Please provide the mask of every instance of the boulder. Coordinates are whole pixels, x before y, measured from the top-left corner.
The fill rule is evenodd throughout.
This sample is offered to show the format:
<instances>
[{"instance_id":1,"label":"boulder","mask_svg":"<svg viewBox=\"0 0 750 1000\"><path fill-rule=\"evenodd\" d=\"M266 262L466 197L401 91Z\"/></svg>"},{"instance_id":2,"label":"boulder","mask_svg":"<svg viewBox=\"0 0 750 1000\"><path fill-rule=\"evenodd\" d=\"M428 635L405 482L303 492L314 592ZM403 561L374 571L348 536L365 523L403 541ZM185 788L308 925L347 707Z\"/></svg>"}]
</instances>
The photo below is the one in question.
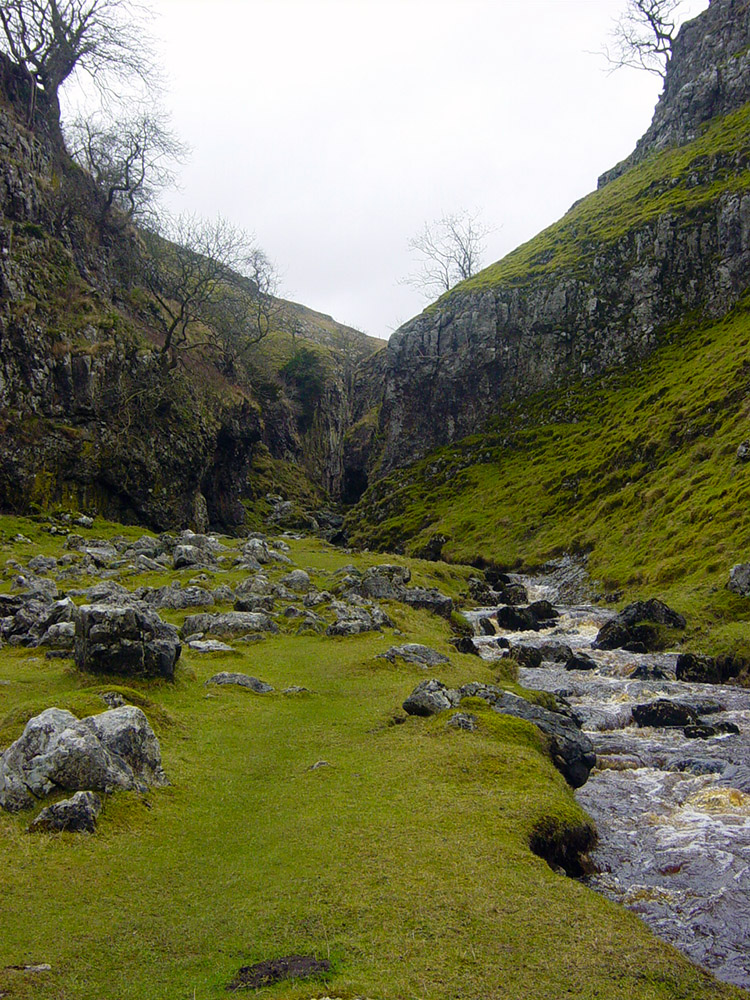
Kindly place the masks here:
<instances>
[{"instance_id":1,"label":"boulder","mask_svg":"<svg viewBox=\"0 0 750 1000\"><path fill-rule=\"evenodd\" d=\"M750 595L750 563L735 564L731 569L727 586L729 590L743 597Z\"/></svg>"},{"instance_id":2,"label":"boulder","mask_svg":"<svg viewBox=\"0 0 750 1000\"><path fill-rule=\"evenodd\" d=\"M392 646L378 657L394 662L398 658L425 668L431 667L450 662L449 658L443 654L424 645L413 643L409 643L399 646Z\"/></svg>"},{"instance_id":3,"label":"boulder","mask_svg":"<svg viewBox=\"0 0 750 1000\"><path fill-rule=\"evenodd\" d=\"M632 718L639 727L672 728L680 728L700 722L698 716L689 706L666 699L660 699L649 703L634 705L632 709Z\"/></svg>"},{"instance_id":4,"label":"boulder","mask_svg":"<svg viewBox=\"0 0 750 1000\"><path fill-rule=\"evenodd\" d=\"M175 667L181 651L177 629L163 621L154 611L108 605L85 605L77 609L75 627L75 660L77 668L87 672L173 679Z\"/></svg>"},{"instance_id":5,"label":"boulder","mask_svg":"<svg viewBox=\"0 0 750 1000\"><path fill-rule=\"evenodd\" d=\"M559 618L559 614L548 600L541 600L529 604L527 610L534 618L539 623L551 623Z\"/></svg>"},{"instance_id":6,"label":"boulder","mask_svg":"<svg viewBox=\"0 0 750 1000\"><path fill-rule=\"evenodd\" d=\"M0 807L12 812L30 807L39 799L57 790L74 791L92 790L108 793L118 788L143 791L150 785L167 784L161 764L160 747L144 713L138 707L127 705L79 721L71 712L55 708L48 709L28 722L22 735L0 757Z\"/></svg>"},{"instance_id":7,"label":"boulder","mask_svg":"<svg viewBox=\"0 0 750 1000\"><path fill-rule=\"evenodd\" d=\"M268 693L274 690L272 686L256 678L242 673L230 672L221 672L216 674L207 681L206 684L225 685L233 685L248 688L257 693Z\"/></svg>"},{"instance_id":8,"label":"boulder","mask_svg":"<svg viewBox=\"0 0 750 1000\"><path fill-rule=\"evenodd\" d=\"M557 641L550 641L540 644L539 648L544 661L556 663L567 663L573 654L571 648L567 644Z\"/></svg>"},{"instance_id":9,"label":"boulder","mask_svg":"<svg viewBox=\"0 0 750 1000\"><path fill-rule=\"evenodd\" d=\"M443 594L434 588L412 587L414 588L402 588L398 600L411 606L417 608L429 610L445 618L449 618L453 610L453 602L451 598Z\"/></svg>"},{"instance_id":10,"label":"boulder","mask_svg":"<svg viewBox=\"0 0 750 1000\"><path fill-rule=\"evenodd\" d=\"M741 442L736 451L736 457L739 462L746 462L750 461L750 441L746 440Z\"/></svg>"},{"instance_id":11,"label":"boulder","mask_svg":"<svg viewBox=\"0 0 750 1000\"><path fill-rule=\"evenodd\" d=\"M481 635L495 635L496 633L495 627L492 621L489 617L483 617L478 620L478 625Z\"/></svg>"},{"instance_id":12,"label":"boulder","mask_svg":"<svg viewBox=\"0 0 750 1000\"><path fill-rule=\"evenodd\" d=\"M497 589L496 598L497 603L501 603L514 606L528 603L528 594L526 589L521 583L508 582L500 585Z\"/></svg>"},{"instance_id":13,"label":"boulder","mask_svg":"<svg viewBox=\"0 0 750 1000\"><path fill-rule=\"evenodd\" d=\"M273 612L275 603L275 598L269 594L264 596L258 595L248 594L243 596L238 596L234 603L234 610L241 612L264 612L269 613Z\"/></svg>"},{"instance_id":14,"label":"boulder","mask_svg":"<svg viewBox=\"0 0 750 1000\"><path fill-rule=\"evenodd\" d=\"M192 607L212 607L215 602L212 593L206 588L199 586L180 586L179 581L170 585L146 592L143 599L146 603L158 609L180 610Z\"/></svg>"},{"instance_id":15,"label":"boulder","mask_svg":"<svg viewBox=\"0 0 750 1000\"><path fill-rule=\"evenodd\" d=\"M182 544L175 547L173 555L173 566L175 570L185 568L215 564L215 560L211 552L190 544Z\"/></svg>"},{"instance_id":16,"label":"boulder","mask_svg":"<svg viewBox=\"0 0 750 1000\"><path fill-rule=\"evenodd\" d=\"M78 791L71 798L63 800L44 808L29 826L29 832L62 832L60 831L91 833L95 831L97 819L102 809L102 801L99 795L91 791Z\"/></svg>"},{"instance_id":17,"label":"boulder","mask_svg":"<svg viewBox=\"0 0 750 1000\"><path fill-rule=\"evenodd\" d=\"M43 574L54 571L57 567L57 558L46 556L40 554L29 560L28 567L34 574Z\"/></svg>"},{"instance_id":18,"label":"boulder","mask_svg":"<svg viewBox=\"0 0 750 1000\"><path fill-rule=\"evenodd\" d=\"M566 660L565 665L566 670L580 670L589 671L597 669L597 664L595 660L587 654L580 652L571 652L570 655Z\"/></svg>"},{"instance_id":19,"label":"boulder","mask_svg":"<svg viewBox=\"0 0 750 1000\"><path fill-rule=\"evenodd\" d=\"M675 669L675 677L681 681L715 684L723 684L739 675L745 664L744 659L730 655L722 655L716 658L690 653L683 653L678 656Z\"/></svg>"},{"instance_id":20,"label":"boulder","mask_svg":"<svg viewBox=\"0 0 750 1000\"><path fill-rule=\"evenodd\" d=\"M460 700L460 696L457 691L450 689L437 679L424 680L417 686L403 703L403 708L409 715L424 716L431 716L457 705Z\"/></svg>"},{"instance_id":21,"label":"boulder","mask_svg":"<svg viewBox=\"0 0 750 1000\"><path fill-rule=\"evenodd\" d=\"M220 614L212 614L208 613L191 615L186 618L181 631L182 636L187 636L202 633L219 636L226 635L233 636L261 632L279 633L278 627L267 614L260 612L243 612L236 611Z\"/></svg>"},{"instance_id":22,"label":"boulder","mask_svg":"<svg viewBox=\"0 0 750 1000\"><path fill-rule=\"evenodd\" d=\"M188 647L196 652L203 653L213 653L234 652L232 647L218 640L212 639L205 640L195 639L190 639L185 643Z\"/></svg>"},{"instance_id":23,"label":"boulder","mask_svg":"<svg viewBox=\"0 0 750 1000\"><path fill-rule=\"evenodd\" d=\"M479 656L479 651L472 638L468 636L454 636L449 639L450 644L455 648L458 653L475 655Z\"/></svg>"},{"instance_id":24,"label":"boulder","mask_svg":"<svg viewBox=\"0 0 750 1000\"><path fill-rule=\"evenodd\" d=\"M538 621L528 608L521 608L502 606L497 609L497 618L498 626L509 631L538 631L540 627Z\"/></svg>"},{"instance_id":25,"label":"boulder","mask_svg":"<svg viewBox=\"0 0 750 1000\"><path fill-rule=\"evenodd\" d=\"M376 605L359 606L340 602L333 602L331 606L337 618L336 622L326 628L326 635L331 637L340 636L351 636L372 631L380 631L384 627L394 627L393 623L387 615Z\"/></svg>"},{"instance_id":26,"label":"boulder","mask_svg":"<svg viewBox=\"0 0 750 1000\"><path fill-rule=\"evenodd\" d=\"M656 626L664 626L683 630L686 626L685 618L658 599L650 599L631 603L601 628L591 648L606 650L620 648L635 652L644 652L656 650L661 646L661 637Z\"/></svg>"},{"instance_id":27,"label":"boulder","mask_svg":"<svg viewBox=\"0 0 750 1000\"><path fill-rule=\"evenodd\" d=\"M282 578L280 582L294 592L303 594L308 592L310 588L310 577L306 571L299 569L295 569Z\"/></svg>"},{"instance_id":28,"label":"boulder","mask_svg":"<svg viewBox=\"0 0 750 1000\"><path fill-rule=\"evenodd\" d=\"M540 668L544 659L540 648L533 646L519 643L512 645L505 655L512 658L523 667L534 669Z\"/></svg>"},{"instance_id":29,"label":"boulder","mask_svg":"<svg viewBox=\"0 0 750 1000\"><path fill-rule=\"evenodd\" d=\"M389 564L383 564L378 566L368 568L363 575L358 590L361 596L379 599L389 599L400 600L400 593L412 577L408 567Z\"/></svg>"},{"instance_id":30,"label":"boulder","mask_svg":"<svg viewBox=\"0 0 750 1000\"><path fill-rule=\"evenodd\" d=\"M271 557L267 543L262 538L251 538L243 545L242 552L244 560L253 560L262 565L271 562Z\"/></svg>"}]
</instances>

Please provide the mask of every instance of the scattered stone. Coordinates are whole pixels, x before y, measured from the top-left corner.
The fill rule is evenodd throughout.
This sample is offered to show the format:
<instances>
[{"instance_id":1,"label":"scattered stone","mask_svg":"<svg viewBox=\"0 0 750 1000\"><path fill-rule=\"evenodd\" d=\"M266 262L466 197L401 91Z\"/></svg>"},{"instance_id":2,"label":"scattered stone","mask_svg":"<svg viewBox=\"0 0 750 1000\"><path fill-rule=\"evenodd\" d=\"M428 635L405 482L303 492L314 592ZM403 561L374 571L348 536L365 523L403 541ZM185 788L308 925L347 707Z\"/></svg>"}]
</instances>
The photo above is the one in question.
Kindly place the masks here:
<instances>
[{"instance_id":1,"label":"scattered stone","mask_svg":"<svg viewBox=\"0 0 750 1000\"><path fill-rule=\"evenodd\" d=\"M415 608L428 610L445 618L449 618L453 610L453 600L434 588L411 587L402 589L398 599L403 603Z\"/></svg>"},{"instance_id":2,"label":"scattered stone","mask_svg":"<svg viewBox=\"0 0 750 1000\"><path fill-rule=\"evenodd\" d=\"M264 612L269 613L273 612L275 604L274 596L268 595L247 594L243 596L238 596L234 602L234 610L241 612Z\"/></svg>"},{"instance_id":3,"label":"scattered stone","mask_svg":"<svg viewBox=\"0 0 750 1000\"><path fill-rule=\"evenodd\" d=\"M23 733L0 757L0 808L15 812L30 807L40 798L58 790L73 791L91 790L108 793L118 788L143 791L150 785L168 784L162 768L159 743L142 709L127 705L80 720L70 712L56 708L47 709L27 723Z\"/></svg>"},{"instance_id":4,"label":"scattered stone","mask_svg":"<svg viewBox=\"0 0 750 1000\"><path fill-rule=\"evenodd\" d=\"M188 616L185 621L182 628L182 635L189 635L200 632L212 635L243 635L255 632L263 632L278 633L278 627L266 614L258 612L241 612L235 611L221 614L200 614Z\"/></svg>"},{"instance_id":5,"label":"scattered stone","mask_svg":"<svg viewBox=\"0 0 750 1000\"><path fill-rule=\"evenodd\" d=\"M737 461L744 462L750 461L750 441L745 440L739 445L736 452Z\"/></svg>"},{"instance_id":6,"label":"scattered stone","mask_svg":"<svg viewBox=\"0 0 750 1000\"><path fill-rule=\"evenodd\" d=\"M363 575L359 589L360 596L381 599L389 599L400 600L400 595L405 586L411 580L411 573L408 567L387 564L368 568Z\"/></svg>"},{"instance_id":7,"label":"scattered stone","mask_svg":"<svg viewBox=\"0 0 750 1000\"><path fill-rule=\"evenodd\" d=\"M173 555L173 566L175 570L190 567L201 566L215 562L211 553L194 545L185 544L176 546Z\"/></svg>"},{"instance_id":8,"label":"scattered stone","mask_svg":"<svg viewBox=\"0 0 750 1000\"><path fill-rule=\"evenodd\" d=\"M497 618L498 626L509 631L538 631L540 627L538 622L528 608L520 608L505 606L500 606L497 611Z\"/></svg>"},{"instance_id":9,"label":"scattered stone","mask_svg":"<svg viewBox=\"0 0 750 1000\"><path fill-rule=\"evenodd\" d=\"M91 833L95 831L97 819L102 809L102 800L94 791L79 791L71 799L66 799L44 808L29 826L29 832L48 831L61 831Z\"/></svg>"},{"instance_id":10,"label":"scattered stone","mask_svg":"<svg viewBox=\"0 0 750 1000\"><path fill-rule=\"evenodd\" d=\"M688 706L665 699L659 699L650 703L634 705L632 709L633 719L639 727L651 726L657 728L678 728L699 723L698 715Z\"/></svg>"},{"instance_id":11,"label":"scattered stone","mask_svg":"<svg viewBox=\"0 0 750 1000\"><path fill-rule=\"evenodd\" d=\"M291 696L305 693L309 693L309 689L303 686L293 685L282 690L283 695Z\"/></svg>"},{"instance_id":12,"label":"scattered stone","mask_svg":"<svg viewBox=\"0 0 750 1000\"><path fill-rule=\"evenodd\" d=\"M447 721L446 726L452 728L456 728L465 731L472 732L476 731L478 721L475 715L469 713L457 712Z\"/></svg>"},{"instance_id":13,"label":"scattered stone","mask_svg":"<svg viewBox=\"0 0 750 1000\"><path fill-rule=\"evenodd\" d=\"M558 641L550 641L541 644L539 647L544 661L556 663L567 663L573 654L569 645Z\"/></svg>"},{"instance_id":14,"label":"scattered stone","mask_svg":"<svg viewBox=\"0 0 750 1000\"><path fill-rule=\"evenodd\" d=\"M486 635L496 635L496 630L494 624L489 617L483 617L478 620L478 624L481 634Z\"/></svg>"},{"instance_id":15,"label":"scattered stone","mask_svg":"<svg viewBox=\"0 0 750 1000\"><path fill-rule=\"evenodd\" d=\"M326 629L326 636L351 636L371 631L381 631L383 627L394 628L393 623L387 615L377 605L359 606L337 602L333 602L331 606L337 617L337 621Z\"/></svg>"},{"instance_id":16,"label":"scattered stone","mask_svg":"<svg viewBox=\"0 0 750 1000\"><path fill-rule=\"evenodd\" d=\"M393 663L398 657L408 663L412 663L424 668L432 667L449 662L449 658L443 654L424 645L413 643L408 643L400 646L393 646L377 657L386 659Z\"/></svg>"},{"instance_id":17,"label":"scattered stone","mask_svg":"<svg viewBox=\"0 0 750 1000\"><path fill-rule=\"evenodd\" d=\"M85 605L77 609L75 627L75 661L78 668L86 672L154 677L173 679L175 667L181 651L177 629L165 622L154 611L106 605Z\"/></svg>"},{"instance_id":18,"label":"scattered stone","mask_svg":"<svg viewBox=\"0 0 750 1000\"><path fill-rule=\"evenodd\" d=\"M58 564L56 558L41 555L37 555L28 561L28 568L35 573L47 573L55 570Z\"/></svg>"},{"instance_id":19,"label":"scattered stone","mask_svg":"<svg viewBox=\"0 0 750 1000\"><path fill-rule=\"evenodd\" d=\"M570 655L565 662L565 666L566 670L578 670L591 671L597 669L597 664L595 660L587 654L580 652L573 653L571 650Z\"/></svg>"},{"instance_id":20,"label":"scattered stone","mask_svg":"<svg viewBox=\"0 0 750 1000\"><path fill-rule=\"evenodd\" d=\"M241 989L260 989L288 979L298 979L324 975L330 971L331 963L327 960L320 960L310 955L293 955L261 962L240 968L236 976L227 986L227 990L234 991Z\"/></svg>"},{"instance_id":21,"label":"scattered stone","mask_svg":"<svg viewBox=\"0 0 750 1000\"><path fill-rule=\"evenodd\" d=\"M308 573L300 569L295 569L282 578L280 582L294 592L303 594L308 592L310 588L310 578Z\"/></svg>"},{"instance_id":22,"label":"scattered stone","mask_svg":"<svg viewBox=\"0 0 750 1000\"><path fill-rule=\"evenodd\" d=\"M454 636L449 639L450 644L455 648L458 653L475 655L480 656L479 651L472 638L468 636Z\"/></svg>"},{"instance_id":23,"label":"scattered stone","mask_svg":"<svg viewBox=\"0 0 750 1000\"><path fill-rule=\"evenodd\" d=\"M207 681L206 685L212 684L221 685L233 685L248 688L259 694L272 692L275 689L270 685L257 678L242 673L226 672L221 672L216 674Z\"/></svg>"},{"instance_id":24,"label":"scattered stone","mask_svg":"<svg viewBox=\"0 0 750 1000\"><path fill-rule=\"evenodd\" d=\"M210 607L214 605L214 597L208 589L200 586L189 586L183 587L176 581L172 584L147 592L144 596L144 600L150 605L158 609L180 610L193 607Z\"/></svg>"},{"instance_id":25,"label":"scattered stone","mask_svg":"<svg viewBox=\"0 0 750 1000\"><path fill-rule=\"evenodd\" d=\"M426 716L434 715L457 705L461 698L457 691L450 689L443 683L435 679L429 679L421 682L403 703L402 707L409 715Z\"/></svg>"},{"instance_id":26,"label":"scattered stone","mask_svg":"<svg viewBox=\"0 0 750 1000\"><path fill-rule=\"evenodd\" d=\"M307 770L310 771L319 769L323 767L328 767L332 766L329 761L325 760L319 760L308 767Z\"/></svg>"},{"instance_id":27,"label":"scattered stone","mask_svg":"<svg viewBox=\"0 0 750 1000\"><path fill-rule=\"evenodd\" d=\"M200 653L213 653L234 652L234 648L218 640L210 639L188 639L185 644L191 649Z\"/></svg>"},{"instance_id":28,"label":"scattered stone","mask_svg":"<svg viewBox=\"0 0 750 1000\"><path fill-rule=\"evenodd\" d=\"M512 658L522 666L531 669L536 669L542 667L543 657L542 652L540 648L534 646L523 644L511 645L505 655Z\"/></svg>"}]
</instances>

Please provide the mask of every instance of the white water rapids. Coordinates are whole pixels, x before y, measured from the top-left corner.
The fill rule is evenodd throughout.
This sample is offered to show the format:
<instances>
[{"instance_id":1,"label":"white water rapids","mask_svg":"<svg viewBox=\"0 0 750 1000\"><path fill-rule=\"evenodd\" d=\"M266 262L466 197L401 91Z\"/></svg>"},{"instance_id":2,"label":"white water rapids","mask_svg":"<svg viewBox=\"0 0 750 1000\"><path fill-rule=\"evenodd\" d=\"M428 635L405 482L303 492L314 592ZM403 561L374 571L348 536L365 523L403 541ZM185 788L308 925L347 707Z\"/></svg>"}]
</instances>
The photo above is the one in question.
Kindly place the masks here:
<instances>
[{"instance_id":1,"label":"white water rapids","mask_svg":"<svg viewBox=\"0 0 750 1000\"><path fill-rule=\"evenodd\" d=\"M520 668L520 682L528 688L552 692L566 699L596 749L597 766L575 796L596 822L600 843L591 856L598 872L586 879L590 886L638 913L657 933L723 980L750 989L750 689L674 681L675 653L642 654L589 649L598 629L613 613L593 606L557 607L560 617L552 627L538 632L497 632L515 643L538 646L553 640L589 654L597 663L596 671L567 671L563 663L544 662L540 669ZM631 706L664 698L693 706L707 723L733 722L741 733L691 740L679 729L640 728L632 722ZM478 636L474 639L484 659L498 659L505 651L497 646L497 636ZM529 590L529 600L554 599L554 592L536 581L522 580ZM652 680L629 679L638 666L661 669L668 679ZM487 607L467 614L474 624L497 609Z\"/></svg>"}]
</instances>

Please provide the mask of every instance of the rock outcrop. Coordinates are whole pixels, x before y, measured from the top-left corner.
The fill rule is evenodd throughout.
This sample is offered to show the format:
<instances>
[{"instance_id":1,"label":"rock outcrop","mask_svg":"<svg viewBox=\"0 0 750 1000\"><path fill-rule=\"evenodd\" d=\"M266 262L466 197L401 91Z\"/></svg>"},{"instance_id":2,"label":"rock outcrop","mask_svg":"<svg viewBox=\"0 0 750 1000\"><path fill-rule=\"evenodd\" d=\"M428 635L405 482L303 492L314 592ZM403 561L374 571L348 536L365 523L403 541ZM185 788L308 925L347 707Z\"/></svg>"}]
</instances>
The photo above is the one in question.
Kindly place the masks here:
<instances>
[{"instance_id":1,"label":"rock outcrop","mask_svg":"<svg viewBox=\"0 0 750 1000\"><path fill-rule=\"evenodd\" d=\"M454 289L391 336L377 377L383 382L382 404L369 467L379 476L418 460L432 449L480 431L491 418L502 418L504 408L540 390L565 390L566 385L636 361L652 352L669 326L693 311L719 318L736 303L750 285L750 194L728 180L745 172L750 155L750 138L743 118L715 146L697 147L693 158L661 174L643 175L635 190L608 187L577 204L561 222L507 258ZM634 165L650 152L691 141L710 118L741 109L750 98L750 30L747 0L714 0L706 12L684 26L676 43L663 98Z\"/></svg>"}]
</instances>

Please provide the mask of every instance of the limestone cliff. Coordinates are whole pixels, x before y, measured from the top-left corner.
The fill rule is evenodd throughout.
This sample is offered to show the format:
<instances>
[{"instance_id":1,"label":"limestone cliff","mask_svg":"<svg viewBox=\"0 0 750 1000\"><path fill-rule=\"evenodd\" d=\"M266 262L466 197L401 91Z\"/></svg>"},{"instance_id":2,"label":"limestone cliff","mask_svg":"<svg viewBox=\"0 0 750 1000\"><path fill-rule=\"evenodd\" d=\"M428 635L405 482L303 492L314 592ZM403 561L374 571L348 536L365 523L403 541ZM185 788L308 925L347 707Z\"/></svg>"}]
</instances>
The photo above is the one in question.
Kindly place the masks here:
<instances>
[{"instance_id":1,"label":"limestone cliff","mask_svg":"<svg viewBox=\"0 0 750 1000\"><path fill-rule=\"evenodd\" d=\"M335 496L341 490L343 440L351 409L349 390L354 367L380 344L301 305L279 301L279 325L267 344L259 345L251 367L228 376L206 359L187 358L177 369L164 364L150 327L147 301L132 276L138 230L102 211L101 197L93 181L68 158L59 130L43 107L28 121L28 79L0 54L0 482L0 509L22 511L59 504L161 527L236 526L244 521L243 497L252 493L246 481L255 451L265 442L272 455L292 462ZM279 377L279 366L294 354L300 344L312 344L326 362L320 389L301 423L292 387Z\"/></svg>"},{"instance_id":2,"label":"limestone cliff","mask_svg":"<svg viewBox=\"0 0 750 1000\"><path fill-rule=\"evenodd\" d=\"M631 159L606 186L575 205L561 221L506 258L456 288L394 334L385 353L384 389L377 436L368 466L378 474L413 462L431 449L477 431L507 403L543 387L562 386L648 355L664 336L676 336L679 323L690 312L720 317L739 300L750 284L750 65L750 20L747 0L714 0L708 10L680 31L663 95L650 130Z\"/></svg>"}]
</instances>

